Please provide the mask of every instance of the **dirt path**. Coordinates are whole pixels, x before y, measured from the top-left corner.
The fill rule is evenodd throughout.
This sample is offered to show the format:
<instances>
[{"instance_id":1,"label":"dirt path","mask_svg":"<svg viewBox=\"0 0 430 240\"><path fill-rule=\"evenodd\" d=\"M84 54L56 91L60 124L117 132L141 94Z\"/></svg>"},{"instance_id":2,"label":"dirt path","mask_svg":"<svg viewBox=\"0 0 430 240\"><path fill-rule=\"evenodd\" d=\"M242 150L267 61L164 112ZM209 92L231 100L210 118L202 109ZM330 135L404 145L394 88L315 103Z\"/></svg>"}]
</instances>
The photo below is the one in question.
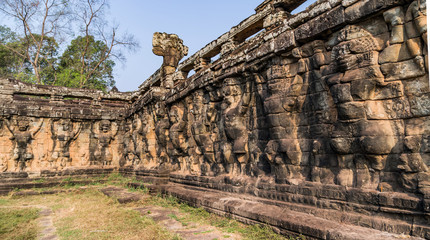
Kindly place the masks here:
<instances>
[{"instance_id":1,"label":"dirt path","mask_svg":"<svg viewBox=\"0 0 430 240\"><path fill-rule=\"evenodd\" d=\"M54 225L53 224L53 220L52 215L53 213L51 209L47 207L41 206L37 206L42 209L39 213L41 217L39 218L38 219L41 230L38 237L39 240L57 240L58 238L56 234L56 229Z\"/></svg>"},{"instance_id":2,"label":"dirt path","mask_svg":"<svg viewBox=\"0 0 430 240\"><path fill-rule=\"evenodd\" d=\"M224 232L216 227L198 222L193 222L185 221L185 213L181 213L180 210L156 206L146 205L145 206L132 208L138 211L143 215L151 218L160 225L164 227L170 232L179 236L183 239L190 240L226 240L243 239L237 234ZM106 195L116 199L121 203L127 203L143 199L145 196L139 193L133 193L121 188L113 187L108 187L100 190Z\"/></svg>"}]
</instances>

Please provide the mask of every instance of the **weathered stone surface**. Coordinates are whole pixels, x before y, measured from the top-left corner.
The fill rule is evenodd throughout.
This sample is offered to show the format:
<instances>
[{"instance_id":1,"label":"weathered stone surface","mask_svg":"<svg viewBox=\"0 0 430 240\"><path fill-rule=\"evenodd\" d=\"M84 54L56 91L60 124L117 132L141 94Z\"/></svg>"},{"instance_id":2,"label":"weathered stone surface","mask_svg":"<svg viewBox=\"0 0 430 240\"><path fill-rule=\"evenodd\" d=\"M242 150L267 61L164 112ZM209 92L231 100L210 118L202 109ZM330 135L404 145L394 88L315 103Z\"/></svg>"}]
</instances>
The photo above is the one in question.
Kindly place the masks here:
<instances>
[{"instance_id":1,"label":"weathered stone surface","mask_svg":"<svg viewBox=\"0 0 430 240\"><path fill-rule=\"evenodd\" d=\"M404 3L404 1L402 0L389 0L385 1L373 0L365 0L363 1L359 1L356 3L350 6L345 9L345 20L350 23L352 23L365 16L370 15L377 12L387 8L396 6ZM343 4L344 6L350 4Z\"/></svg>"},{"instance_id":2,"label":"weathered stone surface","mask_svg":"<svg viewBox=\"0 0 430 240\"><path fill-rule=\"evenodd\" d=\"M414 232L411 221L417 226L425 225L424 209L430 190L429 170L430 158L430 99L428 81L426 28L424 22L426 5L419 1L346 1L318 1L303 12L290 17L288 10L298 2L268 0L259 7L257 13L244 21L179 65L179 61L186 55L187 49L177 35L155 33L153 53L163 57L162 67L133 93L110 93L31 85L0 78L0 170L11 179L22 174L37 174L45 169L56 173L93 167L97 169L120 167L123 174L134 174L142 179L167 184L172 182L258 196L283 203L305 204L323 217L341 221L351 218L354 224L397 233L405 233L425 237L429 229L421 226ZM348 212L342 217L319 212L327 209ZM210 59L218 54L222 54L216 62ZM245 40L265 27L265 31ZM196 71L195 75L187 76L192 69ZM328 237L319 233L311 236ZM376 221L368 216L378 216Z\"/></svg>"},{"instance_id":3,"label":"weathered stone surface","mask_svg":"<svg viewBox=\"0 0 430 240\"><path fill-rule=\"evenodd\" d=\"M327 30L338 26L344 23L345 19L344 15L344 11L342 7L338 7L313 19L298 27L295 31L295 36L298 41L313 37Z\"/></svg>"},{"instance_id":4,"label":"weathered stone surface","mask_svg":"<svg viewBox=\"0 0 430 240\"><path fill-rule=\"evenodd\" d=\"M383 64L381 65L381 69L388 81L393 80L400 80L404 79L415 78L425 75L426 73L425 71L424 60L420 58L409 60L403 62L389 63Z\"/></svg>"}]
</instances>

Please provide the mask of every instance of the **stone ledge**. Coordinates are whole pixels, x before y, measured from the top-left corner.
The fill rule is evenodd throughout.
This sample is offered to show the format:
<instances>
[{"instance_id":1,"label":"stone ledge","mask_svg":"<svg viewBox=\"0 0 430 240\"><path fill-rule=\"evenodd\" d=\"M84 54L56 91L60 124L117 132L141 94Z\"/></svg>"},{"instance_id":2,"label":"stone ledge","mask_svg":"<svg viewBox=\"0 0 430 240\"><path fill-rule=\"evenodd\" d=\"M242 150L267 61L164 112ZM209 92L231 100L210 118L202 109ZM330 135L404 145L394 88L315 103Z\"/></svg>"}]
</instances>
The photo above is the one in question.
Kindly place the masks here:
<instances>
[{"instance_id":1,"label":"stone ledge","mask_svg":"<svg viewBox=\"0 0 430 240\"><path fill-rule=\"evenodd\" d=\"M271 202L263 202L258 198L235 194L195 187L191 188L178 184L170 184L160 188L164 194L170 194L196 207L202 207L211 212L224 215L230 216L244 222L254 222L264 223L280 230L281 233L292 232L305 235L309 239L393 239L407 236L384 232L368 228L346 224L328 220L306 213L291 210L287 208L278 206ZM408 235L412 225L408 228L402 230ZM423 238L409 236L408 239L421 239ZM391 225L391 230L395 230L396 225ZM418 230L415 234L422 234ZM336 215L336 210L331 212ZM395 223L390 221L388 224ZM416 232L410 231L414 234Z\"/></svg>"}]
</instances>

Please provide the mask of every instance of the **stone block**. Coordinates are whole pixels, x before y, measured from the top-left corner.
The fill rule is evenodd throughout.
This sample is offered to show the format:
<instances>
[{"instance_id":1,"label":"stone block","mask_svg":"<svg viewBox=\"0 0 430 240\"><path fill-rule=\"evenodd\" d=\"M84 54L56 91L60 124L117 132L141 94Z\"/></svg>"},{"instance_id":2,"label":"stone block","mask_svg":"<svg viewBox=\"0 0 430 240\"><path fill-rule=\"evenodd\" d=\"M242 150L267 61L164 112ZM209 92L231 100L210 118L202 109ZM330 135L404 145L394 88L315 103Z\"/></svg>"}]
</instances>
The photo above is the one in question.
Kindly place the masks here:
<instances>
[{"instance_id":1,"label":"stone block","mask_svg":"<svg viewBox=\"0 0 430 240\"><path fill-rule=\"evenodd\" d=\"M290 50L290 49L296 45L293 31L286 31L275 38L274 49L274 50L276 53Z\"/></svg>"},{"instance_id":2,"label":"stone block","mask_svg":"<svg viewBox=\"0 0 430 240\"><path fill-rule=\"evenodd\" d=\"M364 104L361 102L348 102L346 103L338 104L338 115L339 119L344 120L360 119L364 119L366 115L365 113Z\"/></svg>"},{"instance_id":3,"label":"stone block","mask_svg":"<svg viewBox=\"0 0 430 240\"><path fill-rule=\"evenodd\" d=\"M418 96L410 97L409 96L409 100L411 109L412 116L417 117L425 116L429 116L430 114L430 94L428 93Z\"/></svg>"},{"instance_id":4,"label":"stone block","mask_svg":"<svg viewBox=\"0 0 430 240\"><path fill-rule=\"evenodd\" d=\"M345 9L345 18L346 22L351 23L353 23L363 17L368 16L385 9L401 5L405 2L402 0L387 0L383 1L377 0L362 0L364 1L359 1L353 5L349 6Z\"/></svg>"},{"instance_id":5,"label":"stone block","mask_svg":"<svg viewBox=\"0 0 430 240\"><path fill-rule=\"evenodd\" d=\"M296 41L304 40L315 36L325 31L340 25L344 23L345 19L344 16L344 12L343 8L339 6L301 25L295 29L294 33Z\"/></svg>"},{"instance_id":6,"label":"stone block","mask_svg":"<svg viewBox=\"0 0 430 240\"><path fill-rule=\"evenodd\" d=\"M348 70L345 74L341 80L341 82L350 82L356 80L377 80L385 78L379 67L375 66L369 66L371 67L360 68L352 70Z\"/></svg>"},{"instance_id":7,"label":"stone block","mask_svg":"<svg viewBox=\"0 0 430 240\"><path fill-rule=\"evenodd\" d=\"M345 155L342 154L349 154L354 152L354 144L356 144L355 138L349 138L343 137L341 138L334 138L330 139L331 148L337 153L343 155L339 155L338 158L339 163L342 162L344 162ZM346 166L342 164L344 168Z\"/></svg>"},{"instance_id":8,"label":"stone block","mask_svg":"<svg viewBox=\"0 0 430 240\"><path fill-rule=\"evenodd\" d=\"M391 63L382 64L381 69L383 73L386 77L385 80L388 81L400 80L419 77L425 75L426 73L425 69L424 60L421 58L416 58L414 59L413 59L401 62Z\"/></svg>"},{"instance_id":9,"label":"stone block","mask_svg":"<svg viewBox=\"0 0 430 240\"><path fill-rule=\"evenodd\" d=\"M389 117L391 119L401 119L408 118L412 116L409 102L407 98L396 98L394 99L382 101L385 111L385 112Z\"/></svg>"},{"instance_id":10,"label":"stone block","mask_svg":"<svg viewBox=\"0 0 430 240\"><path fill-rule=\"evenodd\" d=\"M383 50L381 54L379 56L379 64L398 62L408 60L418 55L419 54L413 56L410 54L409 47L405 44L395 44L389 46ZM414 45L413 49L419 48L420 47L413 43L416 43L411 41L410 45Z\"/></svg>"},{"instance_id":11,"label":"stone block","mask_svg":"<svg viewBox=\"0 0 430 240\"><path fill-rule=\"evenodd\" d=\"M377 87L375 90L374 96L373 99L378 100L396 98L398 98L403 96L403 86L402 82L398 81L394 82L391 82L385 85L386 86Z\"/></svg>"},{"instance_id":12,"label":"stone block","mask_svg":"<svg viewBox=\"0 0 430 240\"><path fill-rule=\"evenodd\" d=\"M427 75L414 79L409 80L411 81L403 81L405 95L410 96L419 95L423 93L428 93L430 92L429 83L429 79Z\"/></svg>"},{"instance_id":13,"label":"stone block","mask_svg":"<svg viewBox=\"0 0 430 240\"><path fill-rule=\"evenodd\" d=\"M354 174L352 170L350 169L341 169L336 177L336 183L342 186L351 187L355 186L354 185Z\"/></svg>"},{"instance_id":14,"label":"stone block","mask_svg":"<svg viewBox=\"0 0 430 240\"><path fill-rule=\"evenodd\" d=\"M330 90L333 97L334 103L340 103L349 102L353 100L351 94L351 85L349 84L338 84L331 87Z\"/></svg>"},{"instance_id":15,"label":"stone block","mask_svg":"<svg viewBox=\"0 0 430 240\"><path fill-rule=\"evenodd\" d=\"M373 120L384 119L388 119L388 115L385 110L384 106L384 102L380 101L366 101L365 106L366 113L367 119Z\"/></svg>"}]
</instances>

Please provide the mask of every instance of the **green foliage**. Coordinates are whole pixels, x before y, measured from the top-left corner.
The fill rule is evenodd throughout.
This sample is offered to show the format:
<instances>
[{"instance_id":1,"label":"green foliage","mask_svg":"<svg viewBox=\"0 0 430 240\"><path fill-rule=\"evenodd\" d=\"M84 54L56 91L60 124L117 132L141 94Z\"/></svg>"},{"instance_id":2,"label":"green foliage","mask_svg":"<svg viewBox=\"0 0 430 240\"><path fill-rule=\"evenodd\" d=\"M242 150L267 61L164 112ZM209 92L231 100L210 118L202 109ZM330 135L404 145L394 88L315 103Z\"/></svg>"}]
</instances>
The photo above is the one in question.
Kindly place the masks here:
<instances>
[{"instance_id":1,"label":"green foliage","mask_svg":"<svg viewBox=\"0 0 430 240\"><path fill-rule=\"evenodd\" d=\"M20 209L0 208L0 239L24 239L36 239L37 235L37 225L34 221L38 216L38 209Z\"/></svg>"},{"instance_id":2,"label":"green foliage","mask_svg":"<svg viewBox=\"0 0 430 240\"><path fill-rule=\"evenodd\" d=\"M0 76L7 77L11 77L29 83L38 83L48 85L67 86L65 87L96 89L106 91L115 85L113 74L113 70L115 63L110 56L110 50L104 42L95 40L93 36L84 37L80 36L72 40L60 57L58 57L60 48L58 42L52 37L44 36L43 41L40 35L34 34L30 37L20 37L8 27L0 25ZM37 58L37 69L39 73L39 79L37 79L32 61ZM42 45L40 51L38 51L38 45L41 41Z\"/></svg>"},{"instance_id":3,"label":"green foliage","mask_svg":"<svg viewBox=\"0 0 430 240\"><path fill-rule=\"evenodd\" d=\"M115 65L114 61L110 59L108 55L109 49L105 43L101 41L96 41L93 36L83 37L79 36L72 40L71 43L64 52L60 60L60 67L57 85L73 87L87 88L104 90L108 87L113 87L115 83L113 76L113 68Z\"/></svg>"}]
</instances>

